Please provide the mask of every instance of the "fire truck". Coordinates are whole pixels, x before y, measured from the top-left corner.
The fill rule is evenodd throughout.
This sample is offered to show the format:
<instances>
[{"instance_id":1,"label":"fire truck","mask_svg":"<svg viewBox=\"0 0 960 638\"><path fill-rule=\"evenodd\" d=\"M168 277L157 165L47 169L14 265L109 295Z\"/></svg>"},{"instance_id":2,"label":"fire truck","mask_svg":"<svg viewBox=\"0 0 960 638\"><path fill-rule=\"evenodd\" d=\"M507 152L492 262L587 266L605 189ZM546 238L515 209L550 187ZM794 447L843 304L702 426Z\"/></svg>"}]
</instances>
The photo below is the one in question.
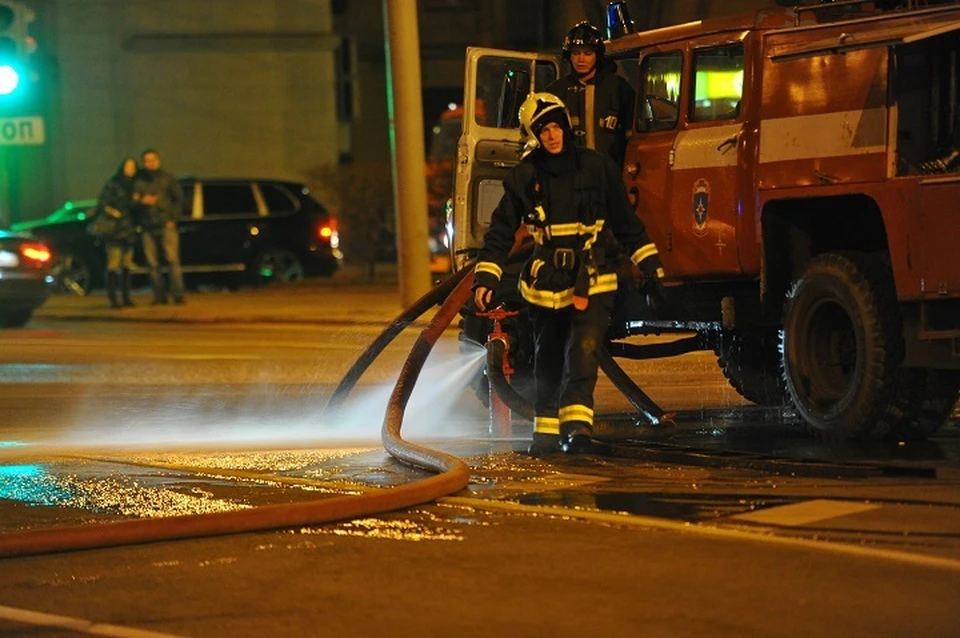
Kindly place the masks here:
<instances>
[{"instance_id":1,"label":"fire truck","mask_svg":"<svg viewBox=\"0 0 960 638\"><path fill-rule=\"evenodd\" d=\"M622 176L632 204L658 246L665 273L664 290L668 303L658 309L624 295L610 331L616 337L684 330L707 336L725 376L743 397L758 404L792 406L800 421L813 431L838 440L927 437L949 418L960 389L960 258L952 252L960 249L960 2L870 2L851 0L774 7L745 15L719 17L634 33L622 3L610 3L606 54L635 89L637 106ZM463 133L458 143L455 194L449 210L453 267L462 269L475 254L503 191L501 179L519 160L518 106L531 91L543 91L561 72L558 58L544 54L472 48L467 50ZM520 373L531 364L529 338L521 322L514 327L513 366ZM465 336L482 341L482 326L465 318ZM516 281L504 278L505 296ZM474 104L488 105L479 119Z\"/></svg>"}]
</instances>

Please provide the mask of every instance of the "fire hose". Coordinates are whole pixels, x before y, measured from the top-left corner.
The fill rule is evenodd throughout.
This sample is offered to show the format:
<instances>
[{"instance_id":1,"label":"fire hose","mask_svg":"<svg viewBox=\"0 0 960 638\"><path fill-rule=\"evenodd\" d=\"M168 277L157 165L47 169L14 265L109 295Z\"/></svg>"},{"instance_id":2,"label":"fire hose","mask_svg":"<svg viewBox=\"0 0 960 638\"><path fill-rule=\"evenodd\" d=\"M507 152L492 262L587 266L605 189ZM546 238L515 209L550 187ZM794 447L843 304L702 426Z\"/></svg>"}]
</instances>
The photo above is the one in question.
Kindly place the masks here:
<instances>
[{"instance_id":1,"label":"fire hose","mask_svg":"<svg viewBox=\"0 0 960 638\"><path fill-rule=\"evenodd\" d=\"M404 441L400 434L405 409L430 351L471 295L473 269L467 266L448 278L400 314L367 349L350 369L331 396L327 409L337 409L363 373L382 351L400 332L441 300L440 309L422 332L408 355L387 406L381 431L381 439L387 452L402 462L437 473L431 477L389 490L358 495L333 497L293 504L278 504L225 512L120 521L97 524L21 531L0 535L0 557L24 556L272 530L319 524L397 510L429 502L463 489L469 482L469 469L463 461L451 455ZM532 419L533 408L509 383L500 364L505 357L507 344L498 338L488 342L487 367L495 390L511 410ZM643 417L652 423L658 423L663 413L622 371L607 351L603 350L600 365L628 397Z\"/></svg>"},{"instance_id":2,"label":"fire hose","mask_svg":"<svg viewBox=\"0 0 960 638\"><path fill-rule=\"evenodd\" d=\"M465 268L430 292L394 321L388 331L404 322L411 323L415 308L421 315L441 299L445 300L435 316L421 334L408 356L390 399L384 418L381 435L385 449L401 461L439 473L434 476L392 489L355 496L330 497L296 504L278 504L225 512L120 521L96 524L21 531L0 535L0 557L14 557L149 543L161 541L226 535L313 525L397 510L432 501L463 489L469 482L469 469L463 461L453 456L404 441L399 435L404 411L417 379L434 344L471 295L472 268ZM375 343L381 350L387 344Z\"/></svg>"}]
</instances>

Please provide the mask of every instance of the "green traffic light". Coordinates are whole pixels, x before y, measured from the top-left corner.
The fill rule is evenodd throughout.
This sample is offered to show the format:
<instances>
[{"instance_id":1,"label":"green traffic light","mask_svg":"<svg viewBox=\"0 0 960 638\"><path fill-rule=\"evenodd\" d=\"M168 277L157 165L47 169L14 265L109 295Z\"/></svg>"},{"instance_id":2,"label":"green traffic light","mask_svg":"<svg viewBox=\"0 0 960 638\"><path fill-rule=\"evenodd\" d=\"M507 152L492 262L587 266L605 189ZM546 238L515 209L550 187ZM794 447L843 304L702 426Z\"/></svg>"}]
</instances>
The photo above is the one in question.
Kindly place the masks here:
<instances>
[{"instance_id":1,"label":"green traffic light","mask_svg":"<svg viewBox=\"0 0 960 638\"><path fill-rule=\"evenodd\" d=\"M17 70L8 64L0 65L0 96L4 96L9 95L16 91L20 82L20 76Z\"/></svg>"}]
</instances>

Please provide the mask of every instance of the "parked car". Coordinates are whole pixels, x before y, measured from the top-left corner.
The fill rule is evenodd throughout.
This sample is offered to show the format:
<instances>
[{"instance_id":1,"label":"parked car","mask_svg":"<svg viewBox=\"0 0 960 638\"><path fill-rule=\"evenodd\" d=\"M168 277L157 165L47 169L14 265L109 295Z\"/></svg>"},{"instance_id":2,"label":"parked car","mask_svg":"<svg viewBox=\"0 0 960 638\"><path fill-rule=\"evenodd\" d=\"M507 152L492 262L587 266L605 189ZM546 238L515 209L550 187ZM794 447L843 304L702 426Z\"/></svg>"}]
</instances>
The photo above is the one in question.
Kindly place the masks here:
<instances>
[{"instance_id":1,"label":"parked car","mask_svg":"<svg viewBox=\"0 0 960 638\"><path fill-rule=\"evenodd\" d=\"M336 220L312 196L303 184L276 180L184 177L179 180L186 200L179 228L181 261L187 286L201 283L260 284L280 280L298 280L308 276L328 276L336 271L341 261ZM69 202L44 219L14 225L14 229L26 232L49 243L57 256L54 271L62 287L81 295L103 285L104 253L102 241L86 232L95 211L97 201L90 199ZM145 261L138 245L135 255L135 275L146 275Z\"/></svg>"},{"instance_id":2,"label":"parked car","mask_svg":"<svg viewBox=\"0 0 960 638\"><path fill-rule=\"evenodd\" d=\"M35 310L44 304L49 295L53 278L49 271L51 260L51 251L46 245L31 238L0 230L0 328L19 327L27 323Z\"/></svg>"}]
</instances>

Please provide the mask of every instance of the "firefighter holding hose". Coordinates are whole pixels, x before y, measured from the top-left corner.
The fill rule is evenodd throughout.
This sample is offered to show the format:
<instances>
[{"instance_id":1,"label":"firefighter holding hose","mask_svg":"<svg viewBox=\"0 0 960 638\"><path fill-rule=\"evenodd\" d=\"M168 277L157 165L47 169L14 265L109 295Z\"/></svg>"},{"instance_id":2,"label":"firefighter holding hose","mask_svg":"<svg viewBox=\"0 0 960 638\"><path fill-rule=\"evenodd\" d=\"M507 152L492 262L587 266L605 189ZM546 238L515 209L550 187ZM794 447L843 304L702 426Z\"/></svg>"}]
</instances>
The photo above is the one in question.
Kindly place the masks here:
<instances>
[{"instance_id":1,"label":"firefighter holding hose","mask_svg":"<svg viewBox=\"0 0 960 638\"><path fill-rule=\"evenodd\" d=\"M520 129L525 143L523 159L504 178L504 195L495 209L475 266L474 301L481 312L490 307L518 228L523 224L534 240L534 251L524 266L519 281L519 293L527 303L534 332L536 397L532 453L577 452L589 447L593 431L593 396L598 374L598 349L602 347L618 284L615 257L623 248L642 273L648 294L659 298L661 270L658 253L639 218L633 213L617 166L612 160L592 150L574 146L570 118L561 99L550 93L532 93L520 107Z\"/></svg>"}]
</instances>

